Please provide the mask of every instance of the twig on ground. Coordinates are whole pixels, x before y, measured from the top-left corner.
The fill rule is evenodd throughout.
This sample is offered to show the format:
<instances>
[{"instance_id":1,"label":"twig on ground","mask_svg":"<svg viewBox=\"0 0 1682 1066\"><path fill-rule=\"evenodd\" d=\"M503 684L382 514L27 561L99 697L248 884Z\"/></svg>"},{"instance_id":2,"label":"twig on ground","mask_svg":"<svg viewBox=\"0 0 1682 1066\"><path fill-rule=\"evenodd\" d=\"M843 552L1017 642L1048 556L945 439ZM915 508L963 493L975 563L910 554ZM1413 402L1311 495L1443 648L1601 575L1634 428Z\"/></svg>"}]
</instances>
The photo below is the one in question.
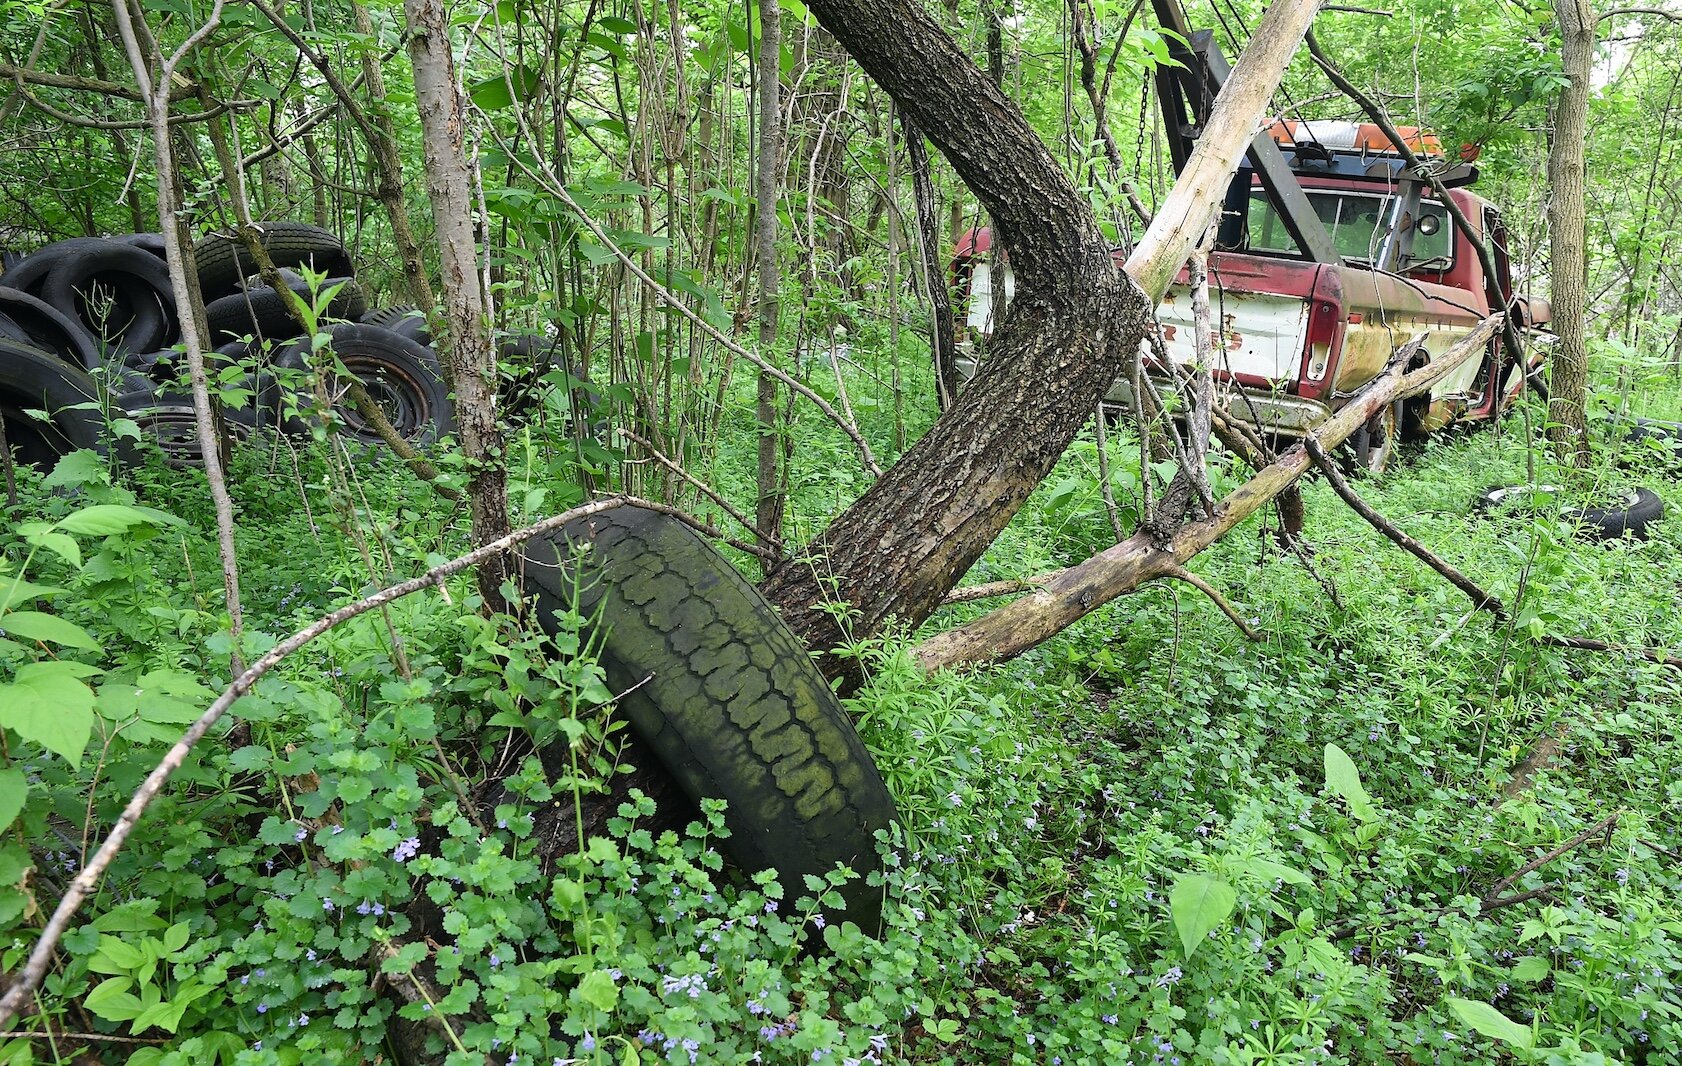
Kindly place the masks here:
<instances>
[{"instance_id":1,"label":"twig on ground","mask_svg":"<svg viewBox=\"0 0 1682 1066\"><path fill-rule=\"evenodd\" d=\"M1615 811L1605 816L1564 843L1552 849L1543 855L1526 863L1514 872L1498 881L1484 896L1482 902L1486 906L1499 898L1501 892L1510 887L1527 874L1539 869L1597 835L1609 835L1618 818L1619 813Z\"/></svg>"}]
</instances>

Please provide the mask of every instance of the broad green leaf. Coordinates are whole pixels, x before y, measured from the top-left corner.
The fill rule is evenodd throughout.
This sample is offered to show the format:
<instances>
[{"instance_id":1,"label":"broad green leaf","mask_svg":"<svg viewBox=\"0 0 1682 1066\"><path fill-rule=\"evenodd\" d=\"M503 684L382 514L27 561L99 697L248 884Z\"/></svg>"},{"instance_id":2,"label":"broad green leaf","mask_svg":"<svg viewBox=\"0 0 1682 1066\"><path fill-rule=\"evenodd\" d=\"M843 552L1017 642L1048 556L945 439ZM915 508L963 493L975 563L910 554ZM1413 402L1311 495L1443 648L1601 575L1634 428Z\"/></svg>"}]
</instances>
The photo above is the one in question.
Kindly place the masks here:
<instances>
[{"instance_id":1,"label":"broad green leaf","mask_svg":"<svg viewBox=\"0 0 1682 1066\"><path fill-rule=\"evenodd\" d=\"M15 769L0 770L0 832L8 828L21 811L26 800L28 791L27 779L21 770Z\"/></svg>"},{"instance_id":2,"label":"broad green leaf","mask_svg":"<svg viewBox=\"0 0 1682 1066\"><path fill-rule=\"evenodd\" d=\"M32 611L15 611L0 616L0 630L10 636L75 648L94 650L98 648L98 644L88 632L81 627L55 615Z\"/></svg>"},{"instance_id":3,"label":"broad green leaf","mask_svg":"<svg viewBox=\"0 0 1682 1066\"><path fill-rule=\"evenodd\" d=\"M72 513L56 523L56 528L65 532L93 536L100 536L120 533L139 525L185 524L176 517L155 509L115 504L95 504Z\"/></svg>"},{"instance_id":4,"label":"broad green leaf","mask_svg":"<svg viewBox=\"0 0 1682 1066\"><path fill-rule=\"evenodd\" d=\"M85 997L82 1004L97 1016L105 1020L116 1022L130 1020L140 1015L145 1009L140 999L127 990L132 984L131 978L119 976L104 981Z\"/></svg>"},{"instance_id":5,"label":"broad green leaf","mask_svg":"<svg viewBox=\"0 0 1682 1066\"><path fill-rule=\"evenodd\" d=\"M1517 1047L1528 1049L1534 1045L1534 1034L1531 1028L1512 1021L1491 1005L1476 1001L1449 997L1447 1003L1452 1013L1463 1023L1483 1035L1509 1043Z\"/></svg>"},{"instance_id":6,"label":"broad green leaf","mask_svg":"<svg viewBox=\"0 0 1682 1066\"><path fill-rule=\"evenodd\" d=\"M1200 943L1229 917L1235 908L1237 899L1235 890L1226 883L1203 874L1191 874L1178 879L1170 894L1171 915L1188 959L1192 956Z\"/></svg>"},{"instance_id":7,"label":"broad green leaf","mask_svg":"<svg viewBox=\"0 0 1682 1066\"><path fill-rule=\"evenodd\" d=\"M53 597L65 593L64 589L56 587L40 585L24 579L20 576L12 579L0 578L0 608Z\"/></svg>"},{"instance_id":8,"label":"broad green leaf","mask_svg":"<svg viewBox=\"0 0 1682 1066\"><path fill-rule=\"evenodd\" d=\"M50 551L77 569L82 568L82 558L79 544L73 537L65 533L54 531L40 523L29 523L39 528L30 529L20 525L18 530L30 545Z\"/></svg>"},{"instance_id":9,"label":"broad green leaf","mask_svg":"<svg viewBox=\"0 0 1682 1066\"><path fill-rule=\"evenodd\" d=\"M1517 982L1532 983L1540 981L1547 977L1551 971L1550 963L1546 958L1539 956L1530 956L1520 960L1514 966L1511 972L1511 978Z\"/></svg>"},{"instance_id":10,"label":"broad green leaf","mask_svg":"<svg viewBox=\"0 0 1682 1066\"><path fill-rule=\"evenodd\" d=\"M0 687L0 725L14 729L27 740L32 740L65 757L77 766L88 742L94 721L92 690L78 678L82 665L63 661L24 664L19 668L13 683Z\"/></svg>"},{"instance_id":11,"label":"broad green leaf","mask_svg":"<svg viewBox=\"0 0 1682 1066\"><path fill-rule=\"evenodd\" d=\"M92 483L108 483L106 461L95 452L87 449L80 449L69 453L59 460L52 470L42 481L42 488L70 488Z\"/></svg>"},{"instance_id":12,"label":"broad green leaf","mask_svg":"<svg viewBox=\"0 0 1682 1066\"><path fill-rule=\"evenodd\" d=\"M573 994L584 1003L604 1012L612 1011L619 1000L619 989L607 971L595 970L585 976Z\"/></svg>"},{"instance_id":13,"label":"broad green leaf","mask_svg":"<svg viewBox=\"0 0 1682 1066\"><path fill-rule=\"evenodd\" d=\"M1378 814L1361 782L1358 771L1349 755L1336 744L1327 743L1324 755L1326 784L1329 789L1344 799L1349 806L1351 814L1363 821L1375 821Z\"/></svg>"},{"instance_id":14,"label":"broad green leaf","mask_svg":"<svg viewBox=\"0 0 1682 1066\"><path fill-rule=\"evenodd\" d=\"M1245 861L1244 866L1251 871L1270 880L1282 881L1288 884L1311 886L1313 882L1311 877L1287 865L1269 860L1256 858Z\"/></svg>"}]
</instances>

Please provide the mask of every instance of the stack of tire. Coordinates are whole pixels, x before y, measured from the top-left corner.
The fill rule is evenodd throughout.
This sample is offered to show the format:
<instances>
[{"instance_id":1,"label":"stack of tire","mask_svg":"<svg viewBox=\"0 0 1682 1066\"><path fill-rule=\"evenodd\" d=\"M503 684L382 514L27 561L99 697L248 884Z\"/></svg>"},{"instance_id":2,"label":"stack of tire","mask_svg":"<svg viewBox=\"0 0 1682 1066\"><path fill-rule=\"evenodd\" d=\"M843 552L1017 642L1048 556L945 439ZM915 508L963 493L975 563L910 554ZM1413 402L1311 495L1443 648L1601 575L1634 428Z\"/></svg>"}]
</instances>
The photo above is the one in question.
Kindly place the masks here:
<instances>
[{"instance_id":1,"label":"stack of tire","mask_svg":"<svg viewBox=\"0 0 1682 1066\"><path fill-rule=\"evenodd\" d=\"M53 243L21 258L8 257L0 277L0 411L8 445L21 461L44 467L74 448L103 448L104 427L98 380L111 401L112 416L131 418L175 466L200 462L191 398L179 356L180 321L158 233L109 238L81 238ZM453 415L436 354L427 344L420 314L369 310L344 244L329 231L299 223L264 224L260 243L281 271L282 281L308 303L315 297L300 268L327 275L319 291L332 293L317 329L330 335L333 355L361 384L396 432L411 444L425 444L453 430ZM282 295L262 281L246 247L234 238L212 234L193 248L210 331L211 371L221 389L246 399L225 409L231 434L244 438L269 428L308 433L306 412L317 408L313 375L285 375L287 370L312 370L320 355L288 312ZM350 383L330 372L324 376L339 430L374 445L381 438L356 412L347 395ZM306 395L287 402L282 376L301 382Z\"/></svg>"}]
</instances>

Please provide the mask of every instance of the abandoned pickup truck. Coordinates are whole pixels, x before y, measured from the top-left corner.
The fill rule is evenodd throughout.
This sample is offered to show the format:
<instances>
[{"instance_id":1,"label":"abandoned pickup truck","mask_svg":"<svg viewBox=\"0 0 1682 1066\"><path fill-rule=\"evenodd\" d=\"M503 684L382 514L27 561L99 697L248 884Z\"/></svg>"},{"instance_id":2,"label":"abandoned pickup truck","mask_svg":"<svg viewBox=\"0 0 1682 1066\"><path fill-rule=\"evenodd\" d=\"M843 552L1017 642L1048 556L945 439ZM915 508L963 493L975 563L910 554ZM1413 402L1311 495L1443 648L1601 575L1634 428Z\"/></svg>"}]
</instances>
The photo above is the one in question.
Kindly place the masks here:
<instances>
[{"instance_id":1,"label":"abandoned pickup truck","mask_svg":"<svg viewBox=\"0 0 1682 1066\"><path fill-rule=\"evenodd\" d=\"M1268 434L1297 437L1315 428L1381 371L1397 348L1421 332L1429 355L1440 354L1494 311L1513 304L1527 333L1550 321L1547 301L1514 297L1505 231L1496 208L1464 187L1476 179L1475 168L1443 160L1437 138L1408 127L1398 131L1425 165L1433 166L1479 238L1490 238L1498 276L1487 277L1474 246L1377 127L1353 122L1276 122L1260 137L1229 188L1208 270L1213 331L1208 364L1227 409ZM1533 345L1524 366L1507 358L1499 336L1481 361L1469 362L1417 399L1391 406L1358 431L1351 444L1357 463L1381 472L1396 440L1416 437L1453 423L1497 418L1518 395L1541 360L1544 345ZM952 263L954 286L966 303L959 317L956 369L964 380L972 376L1013 285L1008 259L992 248L988 229L965 233ZM1167 353L1182 365L1195 362L1190 289L1183 269L1157 310ZM1132 391L1124 379L1107 395L1110 403L1130 404ZM1147 349L1145 367L1154 376L1166 376Z\"/></svg>"}]
</instances>

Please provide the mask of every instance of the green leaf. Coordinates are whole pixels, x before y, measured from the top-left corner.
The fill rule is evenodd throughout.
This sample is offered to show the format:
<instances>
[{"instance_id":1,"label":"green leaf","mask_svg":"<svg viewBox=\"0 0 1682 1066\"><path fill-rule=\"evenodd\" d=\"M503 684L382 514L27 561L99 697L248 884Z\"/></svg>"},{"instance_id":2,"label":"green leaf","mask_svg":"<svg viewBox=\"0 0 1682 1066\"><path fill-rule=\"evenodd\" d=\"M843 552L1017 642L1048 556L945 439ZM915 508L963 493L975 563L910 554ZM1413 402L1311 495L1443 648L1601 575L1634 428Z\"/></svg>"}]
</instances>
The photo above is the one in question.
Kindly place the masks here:
<instances>
[{"instance_id":1,"label":"green leaf","mask_svg":"<svg viewBox=\"0 0 1682 1066\"><path fill-rule=\"evenodd\" d=\"M132 983L130 978L119 976L104 981L85 997L82 1004L97 1016L108 1021L117 1022L129 1020L139 1016L145 1009L140 999L127 990Z\"/></svg>"},{"instance_id":2,"label":"green leaf","mask_svg":"<svg viewBox=\"0 0 1682 1066\"><path fill-rule=\"evenodd\" d=\"M74 538L65 533L53 531L42 523L29 523L19 526L18 530L29 544L52 552L77 569L81 569L82 561L80 547Z\"/></svg>"},{"instance_id":3,"label":"green leaf","mask_svg":"<svg viewBox=\"0 0 1682 1066\"><path fill-rule=\"evenodd\" d=\"M28 782L22 771L17 769L0 770L0 831L8 828L21 811L26 800L28 791Z\"/></svg>"},{"instance_id":4,"label":"green leaf","mask_svg":"<svg viewBox=\"0 0 1682 1066\"><path fill-rule=\"evenodd\" d=\"M0 688L0 725L14 729L26 739L34 741L63 756L78 767L92 731L94 694L88 686L77 678L81 664L53 661L26 664L19 668L13 682Z\"/></svg>"},{"instance_id":5,"label":"green leaf","mask_svg":"<svg viewBox=\"0 0 1682 1066\"><path fill-rule=\"evenodd\" d=\"M604 1012L612 1011L619 999L619 990L613 979L606 971L596 970L584 976L573 995L579 1000L586 1004Z\"/></svg>"},{"instance_id":6,"label":"green leaf","mask_svg":"<svg viewBox=\"0 0 1682 1066\"><path fill-rule=\"evenodd\" d=\"M1520 1048L1529 1049L1534 1045L1534 1034L1531 1029L1508 1018L1491 1005L1476 1001L1449 997L1447 1003L1451 1011L1461 1022L1485 1036L1500 1040Z\"/></svg>"},{"instance_id":7,"label":"green leaf","mask_svg":"<svg viewBox=\"0 0 1682 1066\"><path fill-rule=\"evenodd\" d=\"M1326 784L1329 789L1344 799L1355 817L1363 821L1375 821L1378 814L1361 782L1358 771L1349 755L1336 744L1327 743L1324 755Z\"/></svg>"},{"instance_id":8,"label":"green leaf","mask_svg":"<svg viewBox=\"0 0 1682 1066\"><path fill-rule=\"evenodd\" d=\"M1311 886L1313 882L1311 877L1287 865L1269 860L1256 858L1247 860L1244 864L1245 868L1269 880L1274 880L1301 886Z\"/></svg>"},{"instance_id":9,"label":"green leaf","mask_svg":"<svg viewBox=\"0 0 1682 1066\"><path fill-rule=\"evenodd\" d=\"M40 484L45 488L72 488L91 483L105 484L109 481L105 460L94 451L86 449L80 449L64 455Z\"/></svg>"},{"instance_id":10,"label":"green leaf","mask_svg":"<svg viewBox=\"0 0 1682 1066\"><path fill-rule=\"evenodd\" d=\"M32 611L15 611L0 616L0 630L11 636L69 647L91 650L97 650L98 644L88 632L81 627L54 615Z\"/></svg>"},{"instance_id":11,"label":"green leaf","mask_svg":"<svg viewBox=\"0 0 1682 1066\"><path fill-rule=\"evenodd\" d=\"M152 520L146 513L135 507L115 504L95 504L72 513L55 524L57 528L68 533L98 536L121 533L137 525L151 524Z\"/></svg>"},{"instance_id":12,"label":"green leaf","mask_svg":"<svg viewBox=\"0 0 1682 1066\"><path fill-rule=\"evenodd\" d=\"M25 580L20 576L10 580L0 579L0 606L21 604L39 599L44 599L64 594L65 590L61 588L41 585Z\"/></svg>"},{"instance_id":13,"label":"green leaf","mask_svg":"<svg viewBox=\"0 0 1682 1066\"><path fill-rule=\"evenodd\" d=\"M1526 983L1533 983L1545 979L1551 972L1550 962L1546 958L1539 956L1531 956L1522 959L1514 966L1511 972L1511 980Z\"/></svg>"},{"instance_id":14,"label":"green leaf","mask_svg":"<svg viewBox=\"0 0 1682 1066\"><path fill-rule=\"evenodd\" d=\"M1202 874L1190 874L1177 880L1170 894L1170 907L1174 925L1179 934L1187 959L1191 957L1201 942L1230 916L1235 908L1237 899L1235 890L1224 882Z\"/></svg>"}]
</instances>

